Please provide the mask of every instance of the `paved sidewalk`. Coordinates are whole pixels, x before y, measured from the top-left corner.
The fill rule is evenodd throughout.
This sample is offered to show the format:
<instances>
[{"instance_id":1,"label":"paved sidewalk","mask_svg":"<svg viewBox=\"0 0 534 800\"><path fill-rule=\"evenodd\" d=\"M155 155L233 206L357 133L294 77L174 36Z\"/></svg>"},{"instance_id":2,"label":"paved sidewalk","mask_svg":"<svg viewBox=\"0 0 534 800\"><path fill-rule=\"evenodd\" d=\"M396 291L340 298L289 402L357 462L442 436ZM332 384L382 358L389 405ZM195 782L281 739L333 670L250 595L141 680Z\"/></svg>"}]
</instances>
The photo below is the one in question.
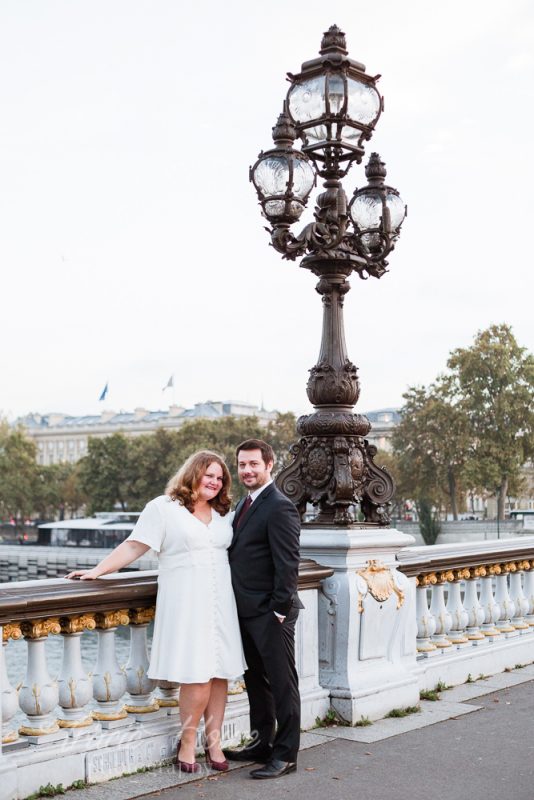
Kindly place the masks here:
<instances>
[{"instance_id":1,"label":"paved sidewalk","mask_svg":"<svg viewBox=\"0 0 534 800\"><path fill-rule=\"evenodd\" d=\"M276 780L259 781L249 778L251 766L236 765L228 774L216 774L204 767L200 775L182 777L172 766L120 779L84 790L69 792L69 800L129 800L140 797L151 800L277 800L297 795L304 800L385 800L426 800L433 794L453 800L496 800L508 796L518 800L534 800L534 665L442 692L441 701L421 701L421 712L403 718L385 719L363 728L336 726L303 733L298 772Z\"/></svg>"}]
</instances>

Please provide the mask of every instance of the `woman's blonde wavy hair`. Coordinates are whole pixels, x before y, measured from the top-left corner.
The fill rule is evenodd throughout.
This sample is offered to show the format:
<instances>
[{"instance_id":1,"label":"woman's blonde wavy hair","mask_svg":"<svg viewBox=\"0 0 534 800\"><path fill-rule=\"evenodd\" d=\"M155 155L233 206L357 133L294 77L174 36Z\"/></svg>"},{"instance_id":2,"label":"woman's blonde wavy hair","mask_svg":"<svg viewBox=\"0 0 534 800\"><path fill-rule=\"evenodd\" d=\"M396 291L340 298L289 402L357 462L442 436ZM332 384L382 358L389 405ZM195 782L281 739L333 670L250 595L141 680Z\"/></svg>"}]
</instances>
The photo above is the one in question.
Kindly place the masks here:
<instances>
[{"instance_id":1,"label":"woman's blonde wavy hair","mask_svg":"<svg viewBox=\"0 0 534 800\"><path fill-rule=\"evenodd\" d=\"M165 492L172 500L176 500L192 513L198 498L198 489L201 480L209 466L213 463L217 463L222 468L222 488L216 497L208 502L217 512L223 516L227 514L231 507L231 497L229 493L231 488L231 477L228 469L222 457L216 453L206 450L202 450L191 455L185 462L176 474L169 480Z\"/></svg>"}]
</instances>

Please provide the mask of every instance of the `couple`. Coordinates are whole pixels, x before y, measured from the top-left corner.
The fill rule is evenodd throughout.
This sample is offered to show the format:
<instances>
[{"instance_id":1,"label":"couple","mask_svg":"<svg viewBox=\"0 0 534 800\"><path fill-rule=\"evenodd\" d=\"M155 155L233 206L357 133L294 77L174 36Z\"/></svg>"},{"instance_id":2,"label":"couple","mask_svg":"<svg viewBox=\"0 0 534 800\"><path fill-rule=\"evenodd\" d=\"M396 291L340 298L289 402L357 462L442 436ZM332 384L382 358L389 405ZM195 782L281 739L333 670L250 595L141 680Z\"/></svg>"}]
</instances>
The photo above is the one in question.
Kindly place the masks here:
<instances>
[{"instance_id":1,"label":"couple","mask_svg":"<svg viewBox=\"0 0 534 800\"><path fill-rule=\"evenodd\" d=\"M214 770L227 771L229 760L264 762L264 767L251 771L251 776L258 779L276 778L295 770L300 736L300 702L294 652L295 624L301 604L297 596L300 520L296 507L276 488L270 475L275 461L272 447L260 439L249 439L238 446L236 453L239 478L250 494L237 505L235 516L230 513L230 475L224 460L215 453L203 450L191 456L169 482L165 494L148 503L129 537L93 569L70 572L68 578L94 579L123 568L152 548L159 554L158 592L149 673L151 679L179 682L182 733L176 756L181 771L196 772L201 768L195 761L197 730L203 715L205 722L206 761ZM244 674L249 701L252 744L240 750L221 750L221 732L227 696L227 681Z\"/></svg>"}]
</instances>

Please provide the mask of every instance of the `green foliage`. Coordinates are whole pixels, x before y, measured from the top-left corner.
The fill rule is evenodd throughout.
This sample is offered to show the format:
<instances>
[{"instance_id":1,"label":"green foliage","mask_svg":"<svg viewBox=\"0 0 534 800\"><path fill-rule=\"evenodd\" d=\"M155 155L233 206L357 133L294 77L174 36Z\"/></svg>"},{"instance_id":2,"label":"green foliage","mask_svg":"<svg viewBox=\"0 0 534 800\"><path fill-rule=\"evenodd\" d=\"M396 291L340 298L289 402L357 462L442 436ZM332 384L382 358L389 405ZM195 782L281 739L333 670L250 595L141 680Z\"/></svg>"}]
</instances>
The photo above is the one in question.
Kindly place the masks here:
<instances>
[{"instance_id":1,"label":"green foliage","mask_svg":"<svg viewBox=\"0 0 534 800\"><path fill-rule=\"evenodd\" d=\"M373 724L371 720L366 716L361 715L360 720L355 723L354 727L365 727L369 726Z\"/></svg>"},{"instance_id":2,"label":"green foliage","mask_svg":"<svg viewBox=\"0 0 534 800\"><path fill-rule=\"evenodd\" d=\"M213 420L196 419L173 431L162 429L150 434L129 438L122 433L116 433L109 437L89 440L88 453L78 466L79 488L89 500L89 512L114 509L117 505L126 510L141 510L149 500L163 493L168 481L191 454L201 449L213 450L224 458L230 470L233 485L232 494L235 501L245 493L237 479L235 448L246 438L261 438L271 443L277 457L275 472L288 460L290 446L296 438L295 417L291 414L280 414L265 427L256 417L225 417Z\"/></svg>"},{"instance_id":3,"label":"green foliage","mask_svg":"<svg viewBox=\"0 0 534 800\"><path fill-rule=\"evenodd\" d=\"M129 492L129 451L131 443L123 433L115 433L105 438L90 438L88 444L88 454L80 461L80 479L83 489L89 498L89 504L88 509L90 513L100 510L112 510L117 503L122 510L126 510Z\"/></svg>"},{"instance_id":4,"label":"green foliage","mask_svg":"<svg viewBox=\"0 0 534 800\"><path fill-rule=\"evenodd\" d=\"M399 489L404 496L419 501L423 498L438 509L442 504L450 505L454 517L457 518L459 486L464 475L469 453L469 422L466 415L457 404L453 404L450 397L449 382L442 378L427 388L423 387L412 387L404 394L405 404L401 413L401 421L393 436L393 447L398 460L398 471Z\"/></svg>"},{"instance_id":5,"label":"green foliage","mask_svg":"<svg viewBox=\"0 0 534 800\"><path fill-rule=\"evenodd\" d=\"M439 692L435 689L431 690L424 690L420 691L420 699L430 701L437 701L441 700Z\"/></svg>"},{"instance_id":6,"label":"green foliage","mask_svg":"<svg viewBox=\"0 0 534 800\"><path fill-rule=\"evenodd\" d=\"M420 498L416 503L419 519L419 528L425 544L430 545L435 544L441 529L441 525L437 511L432 505L431 501L427 498Z\"/></svg>"},{"instance_id":7,"label":"green foliage","mask_svg":"<svg viewBox=\"0 0 534 800\"><path fill-rule=\"evenodd\" d=\"M323 728L338 725L340 721L335 711L330 707L323 718L316 717L315 723L315 727L319 728Z\"/></svg>"},{"instance_id":8,"label":"green foliage","mask_svg":"<svg viewBox=\"0 0 534 800\"><path fill-rule=\"evenodd\" d=\"M498 517L504 519L504 503L509 490L520 491L522 467L534 454L534 357L518 344L509 326L501 323L478 333L472 346L453 350L447 363L448 371L428 387L411 387L404 396L405 402L401 415L402 419L393 436L393 446L396 459L398 495L415 500L417 506L425 509L426 518L421 527L426 542L435 541L436 523L426 509L429 505L435 517L443 506L449 507L455 519L459 509L459 497L466 492L498 495Z\"/></svg>"},{"instance_id":9,"label":"green foliage","mask_svg":"<svg viewBox=\"0 0 534 800\"><path fill-rule=\"evenodd\" d=\"M419 705L415 706L409 706L404 708L400 708L392 709L386 716L386 718L400 718L405 717L411 714L418 713L422 710Z\"/></svg>"},{"instance_id":10,"label":"green foliage","mask_svg":"<svg viewBox=\"0 0 534 800\"><path fill-rule=\"evenodd\" d=\"M12 517L18 522L23 522L26 517L30 517L39 500L41 488L38 476L38 468L36 462L36 448L34 443L27 437L22 428L11 428L6 421L0 419L0 517Z\"/></svg>"},{"instance_id":11,"label":"green foliage","mask_svg":"<svg viewBox=\"0 0 534 800\"><path fill-rule=\"evenodd\" d=\"M38 800L38 798L47 797L53 797L61 794L65 794L66 791L62 784L54 786L50 783L46 785L42 785L37 792L33 794L26 798L26 800Z\"/></svg>"},{"instance_id":12,"label":"green foliage","mask_svg":"<svg viewBox=\"0 0 534 800\"><path fill-rule=\"evenodd\" d=\"M511 482L518 481L523 464L534 456L534 356L519 346L509 326L501 323L478 333L472 347L453 350L447 364L451 372L451 391L469 420L471 431L471 460L470 469L471 481L476 488L486 490L498 496L498 517L504 520L504 503Z\"/></svg>"},{"instance_id":13,"label":"green foliage","mask_svg":"<svg viewBox=\"0 0 534 800\"><path fill-rule=\"evenodd\" d=\"M437 692L441 692L451 688L451 686L440 680L437 682L435 689Z\"/></svg>"},{"instance_id":14,"label":"green foliage","mask_svg":"<svg viewBox=\"0 0 534 800\"><path fill-rule=\"evenodd\" d=\"M75 516L88 500L80 485L80 463L60 463L38 467L38 477L40 488L34 509L37 513L38 517L42 519L51 519L66 515Z\"/></svg>"}]
</instances>

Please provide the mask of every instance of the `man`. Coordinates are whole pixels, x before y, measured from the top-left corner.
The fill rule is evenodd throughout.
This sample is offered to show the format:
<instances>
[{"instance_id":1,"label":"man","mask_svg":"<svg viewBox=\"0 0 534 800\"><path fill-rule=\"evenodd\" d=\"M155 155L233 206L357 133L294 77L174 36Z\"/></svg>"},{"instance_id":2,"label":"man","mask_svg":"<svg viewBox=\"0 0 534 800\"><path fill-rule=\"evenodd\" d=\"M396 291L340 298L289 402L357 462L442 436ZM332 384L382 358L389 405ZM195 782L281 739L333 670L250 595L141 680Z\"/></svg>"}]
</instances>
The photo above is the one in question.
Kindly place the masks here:
<instances>
[{"instance_id":1,"label":"man","mask_svg":"<svg viewBox=\"0 0 534 800\"><path fill-rule=\"evenodd\" d=\"M235 534L228 551L245 655L248 667L244 677L250 705L250 724L254 742L241 750L225 750L225 756L232 760L265 762L265 766L250 773L256 779L276 778L295 771L300 737L300 700L295 662L295 624L302 604L297 595L299 552L300 520L298 512L290 500L277 489L271 477L275 456L270 445L259 439L249 439L238 446L236 455L239 479L248 490L248 496L238 504L233 524Z\"/></svg>"}]
</instances>

